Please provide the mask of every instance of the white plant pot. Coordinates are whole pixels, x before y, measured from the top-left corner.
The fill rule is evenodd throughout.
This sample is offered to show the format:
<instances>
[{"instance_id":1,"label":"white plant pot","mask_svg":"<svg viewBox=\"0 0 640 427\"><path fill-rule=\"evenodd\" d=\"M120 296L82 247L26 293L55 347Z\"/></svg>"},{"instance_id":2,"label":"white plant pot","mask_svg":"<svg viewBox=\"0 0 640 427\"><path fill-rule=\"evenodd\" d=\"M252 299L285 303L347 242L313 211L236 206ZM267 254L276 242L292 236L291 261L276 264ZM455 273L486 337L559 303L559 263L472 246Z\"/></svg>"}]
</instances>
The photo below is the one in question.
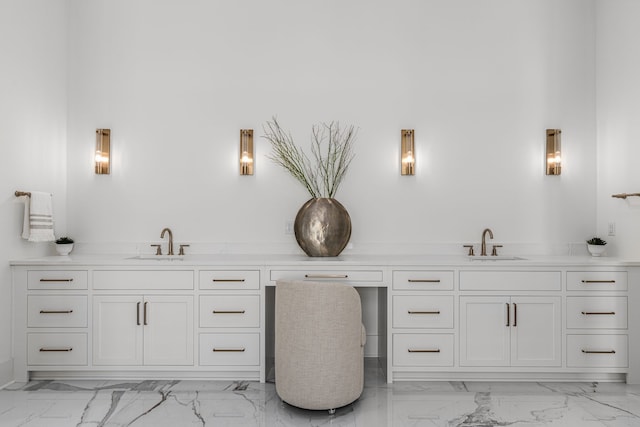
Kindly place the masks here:
<instances>
[{"instance_id":1,"label":"white plant pot","mask_svg":"<svg viewBox=\"0 0 640 427\"><path fill-rule=\"evenodd\" d=\"M58 255L65 256L69 254L72 251L73 247L73 243L68 243L66 244L56 244L56 251Z\"/></svg>"},{"instance_id":2,"label":"white plant pot","mask_svg":"<svg viewBox=\"0 0 640 427\"><path fill-rule=\"evenodd\" d=\"M592 256L597 257L602 256L604 253L606 249L606 245L595 245L587 244L588 250Z\"/></svg>"}]
</instances>

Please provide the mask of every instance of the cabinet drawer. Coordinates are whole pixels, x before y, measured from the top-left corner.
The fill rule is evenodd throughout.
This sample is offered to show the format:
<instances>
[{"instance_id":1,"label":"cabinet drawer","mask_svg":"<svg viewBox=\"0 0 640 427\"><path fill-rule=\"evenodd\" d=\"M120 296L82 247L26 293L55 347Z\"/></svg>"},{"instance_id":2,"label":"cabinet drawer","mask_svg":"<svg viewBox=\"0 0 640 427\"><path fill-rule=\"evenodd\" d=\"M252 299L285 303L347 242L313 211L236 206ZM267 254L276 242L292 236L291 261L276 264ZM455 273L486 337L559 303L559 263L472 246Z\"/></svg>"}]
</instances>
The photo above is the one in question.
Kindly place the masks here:
<instances>
[{"instance_id":1,"label":"cabinet drawer","mask_svg":"<svg viewBox=\"0 0 640 427\"><path fill-rule=\"evenodd\" d=\"M576 329L627 329L627 297L567 297L567 328Z\"/></svg>"},{"instance_id":2,"label":"cabinet drawer","mask_svg":"<svg viewBox=\"0 0 640 427\"><path fill-rule=\"evenodd\" d=\"M628 288L626 271L611 271L607 272L599 271L569 271L567 274L567 290L572 291L626 291Z\"/></svg>"},{"instance_id":3,"label":"cabinet drawer","mask_svg":"<svg viewBox=\"0 0 640 427\"><path fill-rule=\"evenodd\" d=\"M454 275L453 271L393 271L393 289L398 290L453 290L454 284Z\"/></svg>"},{"instance_id":4,"label":"cabinet drawer","mask_svg":"<svg viewBox=\"0 0 640 427\"><path fill-rule=\"evenodd\" d=\"M260 289L260 272L257 270L207 270L205 271L200 271L199 280L199 289L222 290Z\"/></svg>"},{"instance_id":5,"label":"cabinet drawer","mask_svg":"<svg viewBox=\"0 0 640 427\"><path fill-rule=\"evenodd\" d=\"M315 270L312 269L308 270L270 270L270 281L285 280L300 280L317 281L350 282L382 282L384 273L380 270Z\"/></svg>"},{"instance_id":6,"label":"cabinet drawer","mask_svg":"<svg viewBox=\"0 0 640 427\"><path fill-rule=\"evenodd\" d=\"M495 290L516 291L521 290L544 291L559 291L562 287L562 277L560 271L460 271L460 290Z\"/></svg>"},{"instance_id":7,"label":"cabinet drawer","mask_svg":"<svg viewBox=\"0 0 640 427\"><path fill-rule=\"evenodd\" d=\"M27 306L27 327L87 327L87 296L35 295L29 295Z\"/></svg>"},{"instance_id":8,"label":"cabinet drawer","mask_svg":"<svg viewBox=\"0 0 640 427\"><path fill-rule=\"evenodd\" d=\"M34 270L27 273L28 279L28 289L35 290L63 290L70 289L72 290L87 289L88 277L88 272L81 270L58 270L36 271Z\"/></svg>"},{"instance_id":9,"label":"cabinet drawer","mask_svg":"<svg viewBox=\"0 0 640 427\"><path fill-rule=\"evenodd\" d=\"M454 336L451 334L393 334L393 366L453 366L454 362Z\"/></svg>"},{"instance_id":10,"label":"cabinet drawer","mask_svg":"<svg viewBox=\"0 0 640 427\"><path fill-rule=\"evenodd\" d=\"M260 364L260 336L256 333L249 333L247 334L200 334L200 348L199 355L200 365L218 365L241 366L256 366Z\"/></svg>"},{"instance_id":11,"label":"cabinet drawer","mask_svg":"<svg viewBox=\"0 0 640 427\"><path fill-rule=\"evenodd\" d=\"M27 336L27 365L49 365L54 366L61 365L87 365L87 335L83 333L29 333Z\"/></svg>"},{"instance_id":12,"label":"cabinet drawer","mask_svg":"<svg viewBox=\"0 0 640 427\"><path fill-rule=\"evenodd\" d=\"M96 270L93 274L93 289L154 290L185 290L194 288L194 275L193 271L187 270Z\"/></svg>"},{"instance_id":13,"label":"cabinet drawer","mask_svg":"<svg viewBox=\"0 0 640 427\"><path fill-rule=\"evenodd\" d=\"M211 295L209 296L200 296L200 327L260 327L260 295Z\"/></svg>"},{"instance_id":14,"label":"cabinet drawer","mask_svg":"<svg viewBox=\"0 0 640 427\"><path fill-rule=\"evenodd\" d=\"M567 367L628 367L628 339L627 335L567 335Z\"/></svg>"},{"instance_id":15,"label":"cabinet drawer","mask_svg":"<svg viewBox=\"0 0 640 427\"><path fill-rule=\"evenodd\" d=\"M400 296L393 296L393 328L453 328L453 317L454 305L452 296L404 295Z\"/></svg>"}]
</instances>

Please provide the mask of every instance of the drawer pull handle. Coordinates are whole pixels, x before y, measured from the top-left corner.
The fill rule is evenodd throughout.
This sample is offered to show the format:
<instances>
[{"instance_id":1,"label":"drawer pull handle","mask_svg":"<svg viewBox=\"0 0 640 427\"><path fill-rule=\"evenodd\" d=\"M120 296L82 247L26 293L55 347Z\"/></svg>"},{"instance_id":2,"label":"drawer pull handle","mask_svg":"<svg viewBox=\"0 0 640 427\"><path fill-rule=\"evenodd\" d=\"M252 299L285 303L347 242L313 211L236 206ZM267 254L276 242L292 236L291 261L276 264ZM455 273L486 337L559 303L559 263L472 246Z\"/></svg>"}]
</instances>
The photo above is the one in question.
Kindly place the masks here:
<instances>
[{"instance_id":1,"label":"drawer pull handle","mask_svg":"<svg viewBox=\"0 0 640 427\"><path fill-rule=\"evenodd\" d=\"M140 308L141 302L137 302L136 307L136 323L139 327L141 325L140 320Z\"/></svg>"},{"instance_id":2,"label":"drawer pull handle","mask_svg":"<svg viewBox=\"0 0 640 427\"><path fill-rule=\"evenodd\" d=\"M439 283L442 281L439 279L408 279L408 282L411 283Z\"/></svg>"},{"instance_id":3,"label":"drawer pull handle","mask_svg":"<svg viewBox=\"0 0 640 427\"><path fill-rule=\"evenodd\" d=\"M408 310L408 314L431 314L438 315L442 313L438 310L439 311L416 311Z\"/></svg>"},{"instance_id":4,"label":"drawer pull handle","mask_svg":"<svg viewBox=\"0 0 640 427\"><path fill-rule=\"evenodd\" d=\"M608 283L613 284L617 282L614 280L581 280L581 282L586 284L603 283Z\"/></svg>"},{"instance_id":5,"label":"drawer pull handle","mask_svg":"<svg viewBox=\"0 0 640 427\"><path fill-rule=\"evenodd\" d=\"M38 281L43 282L73 282L73 278L65 279L52 279L42 278Z\"/></svg>"},{"instance_id":6,"label":"drawer pull handle","mask_svg":"<svg viewBox=\"0 0 640 427\"><path fill-rule=\"evenodd\" d=\"M439 353L442 351L439 349L408 349L408 352L411 353Z\"/></svg>"},{"instance_id":7,"label":"drawer pull handle","mask_svg":"<svg viewBox=\"0 0 640 427\"><path fill-rule=\"evenodd\" d=\"M614 315L617 313L613 312L588 312L582 311L581 313L584 315Z\"/></svg>"},{"instance_id":8,"label":"drawer pull handle","mask_svg":"<svg viewBox=\"0 0 640 427\"><path fill-rule=\"evenodd\" d=\"M146 300L143 305L143 325L146 326L148 325L147 312L148 303Z\"/></svg>"},{"instance_id":9,"label":"drawer pull handle","mask_svg":"<svg viewBox=\"0 0 640 427\"><path fill-rule=\"evenodd\" d=\"M215 352L245 352L245 348L213 348L212 351Z\"/></svg>"},{"instance_id":10,"label":"drawer pull handle","mask_svg":"<svg viewBox=\"0 0 640 427\"><path fill-rule=\"evenodd\" d=\"M240 282L245 282L245 279L215 279L215 278L211 280L214 282L231 282L235 283Z\"/></svg>"},{"instance_id":11,"label":"drawer pull handle","mask_svg":"<svg viewBox=\"0 0 640 427\"><path fill-rule=\"evenodd\" d=\"M72 351L72 348L70 347L68 348L40 348L39 352L68 352Z\"/></svg>"},{"instance_id":12,"label":"drawer pull handle","mask_svg":"<svg viewBox=\"0 0 640 427\"><path fill-rule=\"evenodd\" d=\"M344 274L305 274L304 278L315 279L336 279L340 278L344 279L348 278L348 275Z\"/></svg>"},{"instance_id":13,"label":"drawer pull handle","mask_svg":"<svg viewBox=\"0 0 640 427\"><path fill-rule=\"evenodd\" d=\"M588 350L582 349L582 352L586 354L614 354L616 353L615 350Z\"/></svg>"},{"instance_id":14,"label":"drawer pull handle","mask_svg":"<svg viewBox=\"0 0 640 427\"><path fill-rule=\"evenodd\" d=\"M40 310L39 314L69 314L73 313L73 310Z\"/></svg>"},{"instance_id":15,"label":"drawer pull handle","mask_svg":"<svg viewBox=\"0 0 640 427\"><path fill-rule=\"evenodd\" d=\"M213 310L213 314L244 314L245 312L245 310Z\"/></svg>"}]
</instances>

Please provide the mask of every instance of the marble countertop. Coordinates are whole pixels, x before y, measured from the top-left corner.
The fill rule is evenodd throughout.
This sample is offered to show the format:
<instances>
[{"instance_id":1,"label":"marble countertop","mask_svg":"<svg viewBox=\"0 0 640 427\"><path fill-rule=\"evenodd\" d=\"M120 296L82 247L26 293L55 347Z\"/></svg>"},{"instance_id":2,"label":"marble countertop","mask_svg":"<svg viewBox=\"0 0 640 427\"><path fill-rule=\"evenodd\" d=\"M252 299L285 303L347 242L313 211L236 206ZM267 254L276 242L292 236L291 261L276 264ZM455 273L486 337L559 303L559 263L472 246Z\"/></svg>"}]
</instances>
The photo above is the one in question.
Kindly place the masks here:
<instances>
[{"instance_id":1,"label":"marble countertop","mask_svg":"<svg viewBox=\"0 0 640 427\"><path fill-rule=\"evenodd\" d=\"M144 266L148 267L209 266L299 266L309 267L314 265L323 266L374 266L378 267L395 266L438 267L470 267L474 268L495 267L573 266L588 267L610 266L629 267L640 266L640 261L608 257L574 256L523 256L516 259L493 259L489 255L481 260L459 255L386 255L382 254L372 255L342 255L338 257L314 258L305 255L271 254L194 254L172 257L147 255L141 256L134 254L72 254L68 256L51 256L27 259L11 260L10 264L14 266Z\"/></svg>"}]
</instances>

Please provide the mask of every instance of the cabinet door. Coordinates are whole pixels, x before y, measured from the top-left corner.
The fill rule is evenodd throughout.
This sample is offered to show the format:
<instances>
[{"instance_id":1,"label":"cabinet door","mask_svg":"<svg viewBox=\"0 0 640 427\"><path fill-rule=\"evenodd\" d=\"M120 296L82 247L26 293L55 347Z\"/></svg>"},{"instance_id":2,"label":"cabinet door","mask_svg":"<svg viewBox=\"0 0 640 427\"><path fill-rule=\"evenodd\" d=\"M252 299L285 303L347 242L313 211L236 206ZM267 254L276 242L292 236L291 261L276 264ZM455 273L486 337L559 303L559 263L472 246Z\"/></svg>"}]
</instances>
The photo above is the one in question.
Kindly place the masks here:
<instances>
[{"instance_id":1,"label":"cabinet door","mask_svg":"<svg viewBox=\"0 0 640 427\"><path fill-rule=\"evenodd\" d=\"M511 366L561 366L561 297L511 297L512 306L511 337Z\"/></svg>"},{"instance_id":2,"label":"cabinet door","mask_svg":"<svg viewBox=\"0 0 640 427\"><path fill-rule=\"evenodd\" d=\"M152 295L144 297L143 310L144 336L144 365L193 365L194 330L193 296L166 296Z\"/></svg>"},{"instance_id":3,"label":"cabinet door","mask_svg":"<svg viewBox=\"0 0 640 427\"><path fill-rule=\"evenodd\" d=\"M93 296L93 365L141 365L143 360L143 348L142 344L143 336L143 328L138 325L142 323L141 303L142 296L103 296Z\"/></svg>"},{"instance_id":4,"label":"cabinet door","mask_svg":"<svg viewBox=\"0 0 640 427\"><path fill-rule=\"evenodd\" d=\"M501 296L491 297L461 296L460 301L460 366L509 366L510 362L510 324L509 320L510 298Z\"/></svg>"}]
</instances>

